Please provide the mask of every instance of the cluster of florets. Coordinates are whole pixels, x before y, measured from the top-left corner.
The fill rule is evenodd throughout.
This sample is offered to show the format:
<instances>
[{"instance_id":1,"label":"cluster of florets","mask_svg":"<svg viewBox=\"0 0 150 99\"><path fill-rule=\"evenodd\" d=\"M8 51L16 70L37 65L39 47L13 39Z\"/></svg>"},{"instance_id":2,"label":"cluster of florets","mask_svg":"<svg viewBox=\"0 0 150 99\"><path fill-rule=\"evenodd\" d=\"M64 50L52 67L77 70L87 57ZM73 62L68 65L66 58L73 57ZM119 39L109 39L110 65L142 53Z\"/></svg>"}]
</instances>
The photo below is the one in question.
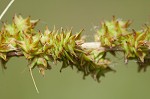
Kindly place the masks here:
<instances>
[{"instance_id":1,"label":"cluster of florets","mask_svg":"<svg viewBox=\"0 0 150 99\"><path fill-rule=\"evenodd\" d=\"M110 61L104 58L104 51L100 51L97 49L90 50L81 48L81 43L82 45L83 41L81 38L81 32L74 34L73 35L72 30L64 30L62 29L58 30L54 29L50 31L47 26L44 32L38 31L38 32L34 29L39 20L30 20L30 17L25 18L25 19L20 16L19 16L14 15L12 24L10 24L4 23L4 24L0 32L0 58L2 62L4 68L6 68L5 63L8 62L8 61L10 57L19 56L24 56L28 61L28 67L31 69L35 69L33 68L37 67L42 75L44 75L44 71L48 69L51 69L52 67L51 65L56 63L58 62L62 62L62 69L68 67L72 67L70 68L76 67L78 71L79 71L83 72L84 76L90 75L95 79L98 81L101 76L104 76L105 73L113 70L109 67Z\"/></svg>"},{"instance_id":2,"label":"cluster of florets","mask_svg":"<svg viewBox=\"0 0 150 99\"><path fill-rule=\"evenodd\" d=\"M4 23L0 32L0 59L2 64L5 69L6 67L5 65L11 57L18 56L24 56L28 61L28 65L29 69L33 69L37 67L42 75L44 75L44 71L52 68L51 64L55 64L58 62L62 62L62 67L60 71L64 68L68 67L75 68L80 71L85 75L83 77L90 75L98 81L100 77L106 75L104 74L110 71L115 71L110 67L111 62L106 56L107 52L109 52L115 56L116 51L120 51L124 53L125 63L132 59L135 59L139 65L139 71L143 68L145 69L149 64L150 37L149 29L148 25L147 27L140 31L134 31L136 30L129 31L129 25L132 23L129 21L121 21L123 20L113 18L113 21L105 21L101 23L101 28L98 29L96 37L99 42L101 46L100 48L90 49L82 48L81 45L85 42L81 38L82 31L75 34L72 33L72 30L62 30L64 29L57 30L54 28L51 32L47 26L44 32L38 31L38 32L34 29L39 20L30 20L30 17L25 18L25 19L20 16L14 15L12 24Z\"/></svg>"},{"instance_id":3,"label":"cluster of florets","mask_svg":"<svg viewBox=\"0 0 150 99\"><path fill-rule=\"evenodd\" d=\"M98 41L100 41L102 46L106 49L106 53L109 52L110 52L114 55L116 55L115 53L116 51L120 51L124 52L125 63L129 62L127 61L132 59L136 60L139 66L139 70L143 69L141 68L147 69L145 68L149 65L148 62L150 62L149 58L150 42L150 30L148 26L146 25L144 29L139 31L135 31L134 29L130 30L129 31L129 27L131 23L131 21L123 21L120 19L115 19L115 17L114 16L112 21L106 21L101 23L101 27L97 32Z\"/></svg>"}]
</instances>

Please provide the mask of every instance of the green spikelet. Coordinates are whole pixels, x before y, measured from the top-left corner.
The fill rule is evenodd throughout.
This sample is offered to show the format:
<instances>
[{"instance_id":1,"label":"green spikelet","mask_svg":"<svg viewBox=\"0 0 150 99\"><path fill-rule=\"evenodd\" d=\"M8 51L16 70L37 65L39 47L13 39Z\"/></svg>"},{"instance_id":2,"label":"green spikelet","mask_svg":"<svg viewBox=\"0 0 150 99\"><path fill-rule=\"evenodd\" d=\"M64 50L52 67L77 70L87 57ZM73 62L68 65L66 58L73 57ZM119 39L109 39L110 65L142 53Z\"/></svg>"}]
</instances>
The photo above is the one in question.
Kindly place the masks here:
<instances>
[{"instance_id":1,"label":"green spikelet","mask_svg":"<svg viewBox=\"0 0 150 99\"><path fill-rule=\"evenodd\" d=\"M55 29L51 31L50 31L47 26L45 30L43 33L39 31L40 32L35 32L34 28L39 20L30 20L30 17L25 18L25 19L20 16L15 15L13 18L13 23L11 24L4 23L4 25L0 32L1 36L0 37L0 57L2 61L3 59L3 63L8 61L8 58L11 56L7 57L9 53L14 52L15 54L13 55L19 55L17 54L16 53L20 53L20 55L23 55L29 61L28 65L30 69L38 68L40 73L43 75L45 74L44 70L50 69L53 67L49 64L57 63L57 61L62 62L62 67L60 71L66 67L77 68L77 70L83 72L84 76L84 77L90 75L95 79L96 79L98 82L100 77L105 75L105 73L113 70L109 67L110 61L104 58L104 51L103 51L99 53L98 50L93 51L84 49L82 49L81 45L83 42L82 38L81 40L81 35L82 31L73 35L72 30L66 30L60 29L62 30L57 30Z\"/></svg>"},{"instance_id":2,"label":"green spikelet","mask_svg":"<svg viewBox=\"0 0 150 99\"><path fill-rule=\"evenodd\" d=\"M108 47L112 47L110 48L118 46L120 43L120 39L122 35L124 35L128 34L128 30L127 32L129 26L131 22L129 21L125 21L125 22L120 19L115 19L115 18L114 16L112 21L105 21L101 23L101 30L100 28L97 32L99 37L100 43L101 41L102 46Z\"/></svg>"},{"instance_id":3,"label":"green spikelet","mask_svg":"<svg viewBox=\"0 0 150 99\"><path fill-rule=\"evenodd\" d=\"M145 68L146 65L146 68L148 64L147 63L149 55L149 45L150 37L149 28L147 25L143 30L139 31L134 31L136 30L130 31L129 30L129 26L131 22L129 21L121 21L123 20L113 18L113 20L112 21L108 21L102 22L102 26L101 27L97 32L97 37L99 37L99 41L106 51L106 52L110 52L114 54L112 55L115 55L115 51L120 51L124 52L125 62L126 64L129 60L133 59L136 60L138 64L140 69L138 70L141 70L141 68ZM146 61L146 62L143 61L147 60Z\"/></svg>"}]
</instances>

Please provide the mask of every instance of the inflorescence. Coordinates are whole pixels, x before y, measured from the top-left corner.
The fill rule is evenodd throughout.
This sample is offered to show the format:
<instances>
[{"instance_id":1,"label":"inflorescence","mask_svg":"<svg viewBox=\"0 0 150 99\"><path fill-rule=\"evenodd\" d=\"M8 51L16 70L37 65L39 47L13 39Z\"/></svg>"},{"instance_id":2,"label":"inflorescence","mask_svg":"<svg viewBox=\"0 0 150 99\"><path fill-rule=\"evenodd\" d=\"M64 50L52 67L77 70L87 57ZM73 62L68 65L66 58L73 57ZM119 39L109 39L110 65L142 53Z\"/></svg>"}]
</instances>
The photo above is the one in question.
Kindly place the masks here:
<instances>
[{"instance_id":1,"label":"inflorescence","mask_svg":"<svg viewBox=\"0 0 150 99\"><path fill-rule=\"evenodd\" d=\"M110 53L115 56L117 51L123 52L124 54L125 63L132 59L136 59L139 66L139 70L144 69L149 65L150 59L149 61L150 38L149 28L147 25L142 31L134 31L136 30L129 31L129 27L132 21L121 21L123 20L113 18L112 21L105 21L101 23L101 28L97 29L96 40L101 44L100 48L90 49L82 48L83 41L81 35L82 31L75 34L70 30L65 30L62 28L58 30L54 28L53 30L49 30L47 26L43 33L42 31L35 31L35 27L39 20L30 20L30 17L25 18L25 19L20 16L14 15L12 24L3 23L3 25L0 31L0 58L3 68L6 68L6 64L10 58L15 56L19 57L20 56L24 56L28 61L28 65L29 69L38 68L40 73L43 75L45 74L44 71L52 68L52 64L56 64L58 62L62 62L62 66L60 71L67 67L75 68L83 73L83 77L90 75L96 80L99 81L99 78L109 71L116 71L110 67L111 63L110 59L106 58L106 53Z\"/></svg>"}]
</instances>

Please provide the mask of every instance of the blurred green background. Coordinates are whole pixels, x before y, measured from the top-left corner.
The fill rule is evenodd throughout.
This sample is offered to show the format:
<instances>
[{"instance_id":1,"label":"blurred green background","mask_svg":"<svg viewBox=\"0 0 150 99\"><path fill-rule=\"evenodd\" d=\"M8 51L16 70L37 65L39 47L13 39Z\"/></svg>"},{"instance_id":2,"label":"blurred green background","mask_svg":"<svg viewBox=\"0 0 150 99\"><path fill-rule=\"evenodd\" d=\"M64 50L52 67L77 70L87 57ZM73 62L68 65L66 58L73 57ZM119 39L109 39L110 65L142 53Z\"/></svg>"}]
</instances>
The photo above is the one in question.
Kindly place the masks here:
<instances>
[{"instance_id":1,"label":"blurred green background","mask_svg":"<svg viewBox=\"0 0 150 99\"><path fill-rule=\"evenodd\" d=\"M105 77L101 78L101 83L98 83L89 76L83 81L81 73L77 73L77 69L66 68L61 74L59 71L61 63L57 65L53 65L52 70L46 72L45 77L42 77L36 68L33 72L40 94L37 94L36 92L27 67L27 62L24 57L17 58L13 58L9 61L7 65L8 69L3 71L1 68L0 73L0 99L62 99L122 99L150 99L150 76L150 68L147 69L147 72L137 72L137 66L135 61L131 61L126 65L124 65L123 60L123 56L118 54L119 58L112 59L114 67L117 71L116 73L108 73ZM93 41L94 29L95 26L99 26L101 20L110 20L112 17L114 15L119 18L126 20L131 19L133 22L131 28L138 30L146 23L150 22L150 0L16 0L13 4L2 19L2 21L6 21L10 24L14 14L21 14L24 18L30 15L32 19L41 19L36 29L39 30L43 29L47 25L52 29L54 25L58 28L62 27L67 28L73 27L73 31L76 32L80 31L81 29L85 29L83 34L86 35L87 41ZM0 14L4 8L10 0L0 0Z\"/></svg>"}]
</instances>

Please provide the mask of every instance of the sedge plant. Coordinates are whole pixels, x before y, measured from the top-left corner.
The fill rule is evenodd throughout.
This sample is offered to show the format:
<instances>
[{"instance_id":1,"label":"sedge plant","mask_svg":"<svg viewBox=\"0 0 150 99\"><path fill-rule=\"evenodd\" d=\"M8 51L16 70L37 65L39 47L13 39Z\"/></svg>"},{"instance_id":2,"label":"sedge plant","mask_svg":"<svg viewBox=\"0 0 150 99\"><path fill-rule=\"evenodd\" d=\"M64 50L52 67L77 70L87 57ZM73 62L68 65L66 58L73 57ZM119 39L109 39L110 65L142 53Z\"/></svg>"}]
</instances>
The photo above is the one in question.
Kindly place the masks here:
<instances>
[{"instance_id":1,"label":"sedge plant","mask_svg":"<svg viewBox=\"0 0 150 99\"><path fill-rule=\"evenodd\" d=\"M89 75L94 79L99 82L100 77L105 75L108 72L113 71L117 71L111 66L112 62L107 55L109 53L115 57L118 51L123 53L124 57L124 61L126 64L130 60L136 60L139 67L138 70L146 70L147 66L149 65L150 59L150 30L148 25L145 25L145 27L139 31L131 30L129 28L131 21L124 21L120 19L116 19L115 17L110 21L105 21L101 22L101 27L96 30L95 41L88 47L89 42L85 42L82 38L82 30L76 33L72 33L72 30L64 29L63 28L59 29L53 28L55 29L50 30L47 26L44 31L36 31L34 27L38 24L39 20L31 20L31 17L24 18L20 15L15 15L11 24L6 23L4 22L0 30L0 60L2 64L2 68L6 69L6 64L11 57L25 57L28 62L27 66L28 66L32 78L37 91L38 92L33 76L32 71L34 68L38 68L39 72L43 75L45 75L45 70L49 70L52 69L53 65L57 64L57 62L61 62L62 64L60 72L64 69L68 67L75 68L79 71L83 73L83 78Z\"/></svg>"}]
</instances>

